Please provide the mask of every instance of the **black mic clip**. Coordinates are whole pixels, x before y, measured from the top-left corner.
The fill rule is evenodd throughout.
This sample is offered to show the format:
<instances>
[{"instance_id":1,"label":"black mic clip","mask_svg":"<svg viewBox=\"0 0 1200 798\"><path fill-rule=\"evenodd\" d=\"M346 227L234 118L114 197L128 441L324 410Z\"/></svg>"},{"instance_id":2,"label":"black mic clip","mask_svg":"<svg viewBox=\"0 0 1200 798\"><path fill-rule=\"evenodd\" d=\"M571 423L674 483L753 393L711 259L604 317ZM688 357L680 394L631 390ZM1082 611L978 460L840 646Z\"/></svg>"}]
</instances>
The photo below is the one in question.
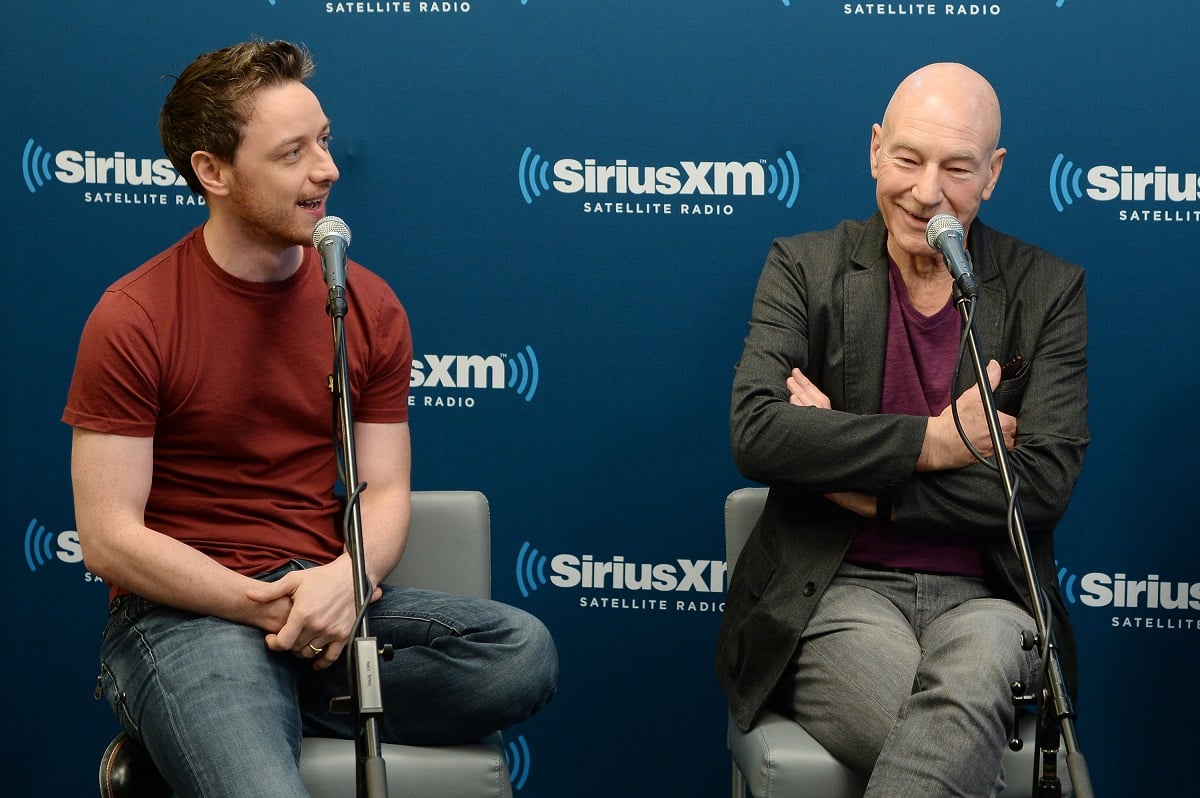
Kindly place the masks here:
<instances>
[{"instance_id":1,"label":"black mic clip","mask_svg":"<svg viewBox=\"0 0 1200 798\"><path fill-rule=\"evenodd\" d=\"M339 286L330 288L325 310L330 318L344 318L347 314L348 308L345 296L345 289Z\"/></svg>"}]
</instances>

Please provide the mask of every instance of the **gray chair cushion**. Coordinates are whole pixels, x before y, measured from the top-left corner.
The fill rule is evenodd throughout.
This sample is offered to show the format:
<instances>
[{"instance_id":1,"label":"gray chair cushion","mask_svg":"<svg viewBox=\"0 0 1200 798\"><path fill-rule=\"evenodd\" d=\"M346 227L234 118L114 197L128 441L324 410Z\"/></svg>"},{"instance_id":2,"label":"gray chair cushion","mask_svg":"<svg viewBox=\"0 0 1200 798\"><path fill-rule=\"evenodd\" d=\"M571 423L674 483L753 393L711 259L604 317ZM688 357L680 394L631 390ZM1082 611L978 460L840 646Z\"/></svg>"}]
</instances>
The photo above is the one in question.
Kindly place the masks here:
<instances>
[{"instance_id":1,"label":"gray chair cushion","mask_svg":"<svg viewBox=\"0 0 1200 798\"><path fill-rule=\"evenodd\" d=\"M512 798L512 788L499 734L477 744L439 747L383 744L382 749L390 793L408 798ZM345 798L356 793L356 761L353 741L319 738L304 738L301 757L301 775L313 798Z\"/></svg>"}]
</instances>

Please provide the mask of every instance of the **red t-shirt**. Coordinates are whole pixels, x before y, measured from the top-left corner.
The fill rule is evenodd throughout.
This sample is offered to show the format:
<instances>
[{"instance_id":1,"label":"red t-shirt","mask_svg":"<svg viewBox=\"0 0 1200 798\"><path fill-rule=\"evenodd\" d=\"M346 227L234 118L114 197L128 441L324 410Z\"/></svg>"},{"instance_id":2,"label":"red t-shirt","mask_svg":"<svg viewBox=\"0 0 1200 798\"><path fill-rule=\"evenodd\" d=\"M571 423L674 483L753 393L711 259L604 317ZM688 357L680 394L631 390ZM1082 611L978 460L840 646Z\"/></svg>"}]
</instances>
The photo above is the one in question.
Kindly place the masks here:
<instances>
[{"instance_id":1,"label":"red t-shirt","mask_svg":"<svg viewBox=\"0 0 1200 798\"><path fill-rule=\"evenodd\" d=\"M153 481L145 512L145 525L188 544L246 575L264 572L295 558L327 563L343 550L334 486L338 477L333 440L333 396L329 388L333 364L332 325L324 309L328 295L317 251L306 247L303 264L290 279L272 283L245 282L221 270L207 252L202 227L108 288L85 324L63 420L73 426L104 433L154 438ZM407 421L412 348L408 319L398 299L382 279L355 263L347 265L348 312L345 325L353 414L360 422L395 423Z\"/></svg>"}]
</instances>

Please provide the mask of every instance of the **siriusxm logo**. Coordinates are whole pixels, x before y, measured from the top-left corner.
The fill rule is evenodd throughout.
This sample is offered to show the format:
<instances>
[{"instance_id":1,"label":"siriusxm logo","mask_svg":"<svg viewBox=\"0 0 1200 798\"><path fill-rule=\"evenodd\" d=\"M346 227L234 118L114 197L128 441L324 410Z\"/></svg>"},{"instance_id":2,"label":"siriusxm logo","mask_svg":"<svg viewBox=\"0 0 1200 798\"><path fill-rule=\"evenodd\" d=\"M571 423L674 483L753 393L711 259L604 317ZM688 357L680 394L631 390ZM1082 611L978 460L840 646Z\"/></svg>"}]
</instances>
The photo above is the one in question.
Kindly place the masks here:
<instances>
[{"instance_id":1,"label":"siriusxm logo","mask_svg":"<svg viewBox=\"0 0 1200 798\"><path fill-rule=\"evenodd\" d=\"M537 390L540 374L538 360L532 347L528 345L511 357L505 354L493 355L423 355L421 359L413 359L410 387L429 389L441 388L454 389L511 389L527 401L531 401ZM474 400L463 400L463 406L470 407L474 405ZM436 404L431 397L426 397L425 405Z\"/></svg>"},{"instance_id":2,"label":"siriusxm logo","mask_svg":"<svg viewBox=\"0 0 1200 798\"><path fill-rule=\"evenodd\" d=\"M680 558L673 562L655 563L626 562L624 556L618 555L607 561L596 560L592 555L559 554L550 559L526 540L519 551L516 564L516 580L521 594L526 597L547 583L560 588L581 588L587 590L613 590L670 592L723 593L726 586L726 562L717 560L692 560ZM547 564L552 575L545 575Z\"/></svg>"},{"instance_id":3,"label":"siriusxm logo","mask_svg":"<svg viewBox=\"0 0 1200 798\"><path fill-rule=\"evenodd\" d=\"M31 194L55 181L66 184L141 187L169 187L186 186L185 182L167 158L156 159L128 157L120 150L109 156L101 156L92 150L62 150L53 154L30 138L23 149L21 161L24 183Z\"/></svg>"},{"instance_id":4,"label":"siriusxm logo","mask_svg":"<svg viewBox=\"0 0 1200 798\"><path fill-rule=\"evenodd\" d=\"M510 773L510 779L515 789L520 791L524 787L530 773L530 754L529 747L524 735L518 735L516 740L508 742L505 752L505 761Z\"/></svg>"},{"instance_id":5,"label":"siriusxm logo","mask_svg":"<svg viewBox=\"0 0 1200 798\"><path fill-rule=\"evenodd\" d=\"M1097 572L1086 573L1081 578L1056 562L1059 567L1057 574L1060 591L1071 606L1077 603L1090 607L1108 607L1131 609L1200 610L1200 584L1183 581L1165 581L1157 574L1149 574L1143 579L1131 579L1124 573L1109 574Z\"/></svg>"},{"instance_id":6,"label":"siriusxm logo","mask_svg":"<svg viewBox=\"0 0 1200 798\"><path fill-rule=\"evenodd\" d=\"M83 559L77 531L67 530L55 534L47 532L46 528L33 517L27 526L24 537L24 550L26 563L32 573L56 560L65 563L80 563Z\"/></svg>"},{"instance_id":7,"label":"siriusxm logo","mask_svg":"<svg viewBox=\"0 0 1200 798\"><path fill-rule=\"evenodd\" d=\"M1092 607L1108 607L1133 609L1200 610L1200 583L1161 581L1159 574L1149 574L1143 579L1130 579L1123 573L1110 574L1098 573L1088 573L1081 578L1079 584L1080 589L1079 600L1082 604Z\"/></svg>"},{"instance_id":8,"label":"siriusxm logo","mask_svg":"<svg viewBox=\"0 0 1200 798\"><path fill-rule=\"evenodd\" d=\"M764 159L747 163L719 161L684 161L668 165L631 165L627 159L616 159L609 165L592 158L564 158L550 162L526 147L519 160L518 182L523 199L528 204L552 190L562 194L613 195L645 197L676 197L773 196L788 208L793 206L799 191L799 167L790 149L772 163Z\"/></svg>"},{"instance_id":9,"label":"siriusxm logo","mask_svg":"<svg viewBox=\"0 0 1200 798\"><path fill-rule=\"evenodd\" d=\"M1156 166L1149 171L1140 171L1131 166L1095 165L1086 171L1059 152L1051 165L1049 175L1049 189L1052 202L1058 213L1084 197L1101 202L1117 200L1125 202L1196 202L1200 197L1200 175L1196 172L1173 172L1162 166Z\"/></svg>"}]
</instances>

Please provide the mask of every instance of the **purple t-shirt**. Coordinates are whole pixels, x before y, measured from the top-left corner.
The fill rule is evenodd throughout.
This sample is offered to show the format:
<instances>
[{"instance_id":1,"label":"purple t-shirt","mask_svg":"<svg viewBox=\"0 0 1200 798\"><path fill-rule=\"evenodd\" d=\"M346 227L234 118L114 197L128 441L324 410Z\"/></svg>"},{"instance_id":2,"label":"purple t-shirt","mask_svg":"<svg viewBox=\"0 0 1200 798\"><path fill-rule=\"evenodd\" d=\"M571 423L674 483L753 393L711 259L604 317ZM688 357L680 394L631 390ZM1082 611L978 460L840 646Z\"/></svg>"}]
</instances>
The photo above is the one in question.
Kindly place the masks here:
<instances>
[{"instance_id":1,"label":"purple t-shirt","mask_svg":"<svg viewBox=\"0 0 1200 798\"><path fill-rule=\"evenodd\" d=\"M951 404L953 374L962 328L961 317L952 300L932 316L924 316L912 304L897 265L889 257L889 300L887 346L882 395L881 413L934 417ZM900 532L892 521L869 520L852 543L846 559L860 565L935 573L981 576L985 570L982 549L972 542L946 537Z\"/></svg>"}]
</instances>

